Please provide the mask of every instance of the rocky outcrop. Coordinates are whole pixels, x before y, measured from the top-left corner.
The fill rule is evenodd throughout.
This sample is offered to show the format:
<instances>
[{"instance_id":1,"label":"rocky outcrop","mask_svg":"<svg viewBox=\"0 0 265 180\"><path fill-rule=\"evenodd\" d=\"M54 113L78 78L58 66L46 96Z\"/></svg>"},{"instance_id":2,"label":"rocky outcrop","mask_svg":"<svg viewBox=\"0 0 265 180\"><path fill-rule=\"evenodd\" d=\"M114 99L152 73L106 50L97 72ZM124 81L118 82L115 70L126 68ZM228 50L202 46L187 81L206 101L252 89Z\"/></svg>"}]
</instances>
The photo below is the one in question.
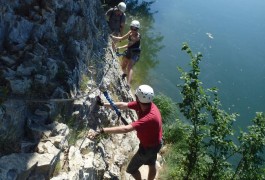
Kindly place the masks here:
<instances>
[{"instance_id":1,"label":"rocky outcrop","mask_svg":"<svg viewBox=\"0 0 265 180\"><path fill-rule=\"evenodd\" d=\"M117 125L121 123L114 111L97 106L95 102L98 95L105 99L99 87L104 87L115 101L124 101L132 99L131 93L126 91L123 81L120 76L121 72L119 62L111 49L111 43L108 37L108 29L99 0L69 0L65 1L55 0L28 0L24 1L16 0L9 1L2 0L0 8L0 157L0 179L117 179L126 178L122 170L132 152L137 145L137 141L134 133L123 135L111 135L103 137L96 141L92 141L85 137L89 129L96 129L100 126L106 126ZM123 113L129 122L135 119L135 113L128 111Z\"/></svg>"},{"instance_id":2,"label":"rocky outcrop","mask_svg":"<svg viewBox=\"0 0 265 180\"><path fill-rule=\"evenodd\" d=\"M10 103L16 104L20 103L19 108L22 112L29 111L25 114L33 113L31 119L36 118L38 109L49 109L50 116L59 110L56 101L50 101L50 99L65 99L74 98L78 95L82 80L82 75L90 76L88 65L104 65L103 59L107 45L107 30L106 23L99 23L104 21L100 7L100 3L96 1L91 2L87 1L62 1L52 0L48 1L36 0L22 1L17 0L13 1L1 1L1 23L0 28L1 36L0 40L1 60L1 89L5 89L5 94L9 98L3 103L3 107L10 106ZM12 129L18 136L13 138L14 141L19 139L24 132L23 126L29 117L19 113L20 118L10 114L7 107L7 111L3 112L4 119L10 122L6 129ZM21 102L6 102L11 99L16 100L20 99ZM99 71L99 78L102 77L102 71ZM34 108L22 109L29 106ZM100 41L94 37L101 37ZM17 126L19 121L21 126ZM41 100L46 100L46 103ZM4 134L3 128L1 131ZM17 112L12 110L10 112Z\"/></svg>"}]
</instances>

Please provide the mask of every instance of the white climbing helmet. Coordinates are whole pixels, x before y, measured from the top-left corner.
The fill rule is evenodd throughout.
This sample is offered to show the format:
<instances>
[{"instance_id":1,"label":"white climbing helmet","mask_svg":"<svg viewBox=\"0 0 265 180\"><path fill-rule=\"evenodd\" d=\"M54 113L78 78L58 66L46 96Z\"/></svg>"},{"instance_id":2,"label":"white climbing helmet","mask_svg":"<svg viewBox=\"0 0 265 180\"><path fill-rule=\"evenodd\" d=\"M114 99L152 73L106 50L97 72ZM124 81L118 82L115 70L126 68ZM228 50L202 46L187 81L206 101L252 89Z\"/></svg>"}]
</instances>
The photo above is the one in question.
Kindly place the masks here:
<instances>
[{"instance_id":1,"label":"white climbing helmet","mask_svg":"<svg viewBox=\"0 0 265 180\"><path fill-rule=\"evenodd\" d=\"M126 4L124 2L120 2L117 7L118 7L119 10L124 13L126 9Z\"/></svg>"},{"instance_id":2,"label":"white climbing helmet","mask_svg":"<svg viewBox=\"0 0 265 180\"><path fill-rule=\"evenodd\" d=\"M132 27L134 27L138 29L140 28L140 22L136 20L133 20L130 25Z\"/></svg>"},{"instance_id":3,"label":"white climbing helmet","mask_svg":"<svg viewBox=\"0 0 265 180\"><path fill-rule=\"evenodd\" d=\"M137 96L139 101L142 103L149 103L153 101L154 96L154 92L152 88L153 87L151 87L148 85L140 85L136 90L136 91L135 95Z\"/></svg>"}]
</instances>

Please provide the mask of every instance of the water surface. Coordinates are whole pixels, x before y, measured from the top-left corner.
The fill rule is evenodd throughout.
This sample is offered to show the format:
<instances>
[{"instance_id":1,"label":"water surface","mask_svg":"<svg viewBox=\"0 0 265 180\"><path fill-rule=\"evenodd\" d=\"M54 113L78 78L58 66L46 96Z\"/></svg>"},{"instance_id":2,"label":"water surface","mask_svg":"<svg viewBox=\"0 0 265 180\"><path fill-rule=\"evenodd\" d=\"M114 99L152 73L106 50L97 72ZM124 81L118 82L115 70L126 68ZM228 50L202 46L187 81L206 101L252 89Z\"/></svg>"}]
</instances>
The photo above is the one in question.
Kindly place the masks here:
<instances>
[{"instance_id":1,"label":"water surface","mask_svg":"<svg viewBox=\"0 0 265 180\"><path fill-rule=\"evenodd\" d=\"M176 85L180 83L180 75L177 70L177 66L187 69L190 60L186 53L181 51L182 42L188 42L194 53L201 52L204 56L200 65L201 69L201 79L205 88L215 87L219 87L219 95L224 109L230 112L237 112L241 115L237 120L237 124L241 127L248 125L255 115L255 112L261 111L265 112L265 10L265 1L261 0L235 0L231 1L227 0L157 0L151 7L151 11L156 12L153 16L152 28L147 30L146 34L150 37L160 37L159 41L155 41L144 44L142 56L136 67L138 72L138 76L141 76L142 82L149 84L155 88L156 92L161 92L169 96L176 101L180 101L180 95ZM153 50L152 46L165 46L155 53L155 57L148 56Z\"/></svg>"}]
</instances>

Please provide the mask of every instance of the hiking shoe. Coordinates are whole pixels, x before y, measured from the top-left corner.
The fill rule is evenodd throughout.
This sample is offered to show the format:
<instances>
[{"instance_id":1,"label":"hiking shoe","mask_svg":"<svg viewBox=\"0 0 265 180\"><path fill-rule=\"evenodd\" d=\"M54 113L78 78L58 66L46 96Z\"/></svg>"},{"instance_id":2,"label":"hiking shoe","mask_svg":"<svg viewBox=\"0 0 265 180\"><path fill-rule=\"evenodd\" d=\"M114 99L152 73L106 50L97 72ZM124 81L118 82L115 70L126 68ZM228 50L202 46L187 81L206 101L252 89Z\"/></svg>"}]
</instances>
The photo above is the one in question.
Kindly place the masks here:
<instances>
[{"instance_id":1,"label":"hiking shoe","mask_svg":"<svg viewBox=\"0 0 265 180\"><path fill-rule=\"evenodd\" d=\"M122 74L122 80L124 80L127 75L128 74L123 73L125 74Z\"/></svg>"}]
</instances>

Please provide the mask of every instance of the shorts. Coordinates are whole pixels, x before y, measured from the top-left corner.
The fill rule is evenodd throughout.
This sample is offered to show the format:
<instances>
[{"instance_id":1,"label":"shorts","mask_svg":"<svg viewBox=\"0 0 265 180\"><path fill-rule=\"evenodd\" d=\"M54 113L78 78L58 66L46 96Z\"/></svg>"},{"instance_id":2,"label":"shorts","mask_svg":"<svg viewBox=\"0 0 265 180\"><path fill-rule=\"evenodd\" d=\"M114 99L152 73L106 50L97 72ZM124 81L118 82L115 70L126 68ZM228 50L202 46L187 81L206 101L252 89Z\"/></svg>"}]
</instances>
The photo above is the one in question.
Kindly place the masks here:
<instances>
[{"instance_id":1,"label":"shorts","mask_svg":"<svg viewBox=\"0 0 265 180\"><path fill-rule=\"evenodd\" d=\"M133 62L134 63L135 63L139 60L140 56L140 49L135 50L133 49L128 49L123 53L125 53L125 57L132 60Z\"/></svg>"},{"instance_id":2,"label":"shorts","mask_svg":"<svg viewBox=\"0 0 265 180\"><path fill-rule=\"evenodd\" d=\"M157 154L161 148L162 147L162 143L157 146L153 148L149 148L145 149L139 145L139 148L137 152L132 158L127 168L126 172L130 174L134 174L142 165L155 165L156 163L157 158Z\"/></svg>"}]
</instances>

